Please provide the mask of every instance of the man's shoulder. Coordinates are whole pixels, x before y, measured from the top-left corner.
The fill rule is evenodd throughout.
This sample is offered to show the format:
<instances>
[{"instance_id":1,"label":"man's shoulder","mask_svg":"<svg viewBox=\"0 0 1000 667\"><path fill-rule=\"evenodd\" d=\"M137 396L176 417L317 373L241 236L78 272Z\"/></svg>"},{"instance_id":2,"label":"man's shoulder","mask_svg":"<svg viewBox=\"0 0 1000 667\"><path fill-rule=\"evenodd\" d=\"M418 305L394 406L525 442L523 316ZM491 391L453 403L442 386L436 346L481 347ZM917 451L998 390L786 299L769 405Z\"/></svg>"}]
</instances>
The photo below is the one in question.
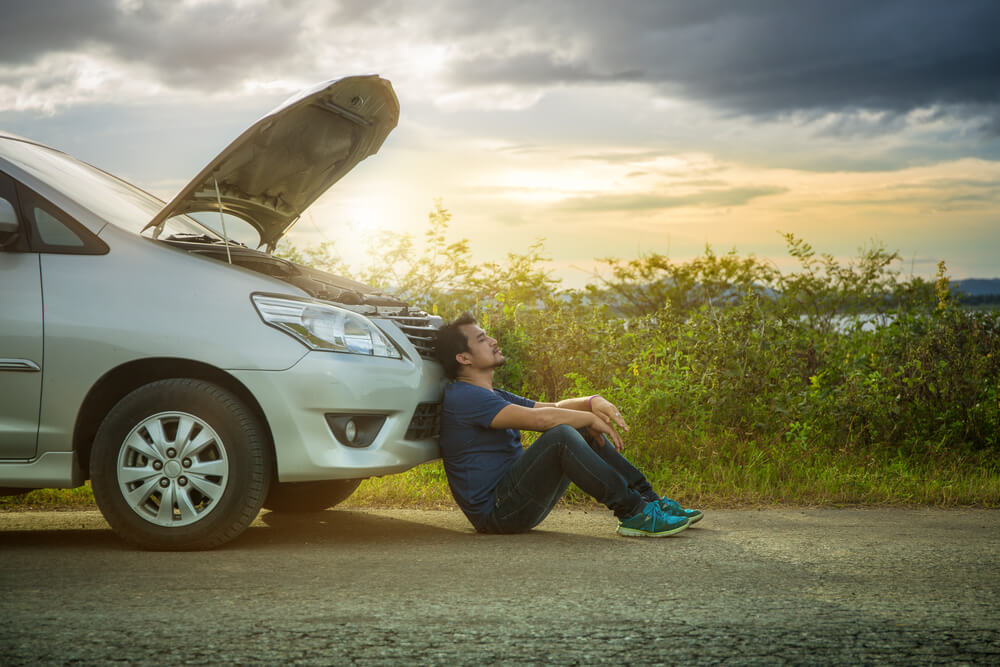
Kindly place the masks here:
<instances>
[{"instance_id":1,"label":"man's shoulder","mask_svg":"<svg viewBox=\"0 0 1000 667\"><path fill-rule=\"evenodd\" d=\"M471 413L489 413L493 415L508 404L518 402L513 396L501 390L491 390L481 386L461 381L456 381L445 387L442 407L445 414L462 415L467 415Z\"/></svg>"},{"instance_id":2,"label":"man's shoulder","mask_svg":"<svg viewBox=\"0 0 1000 667\"><path fill-rule=\"evenodd\" d=\"M447 384L444 391L444 400L447 402L457 400L486 400L490 401L498 399L504 400L508 402L521 402L527 400L519 396L499 388L488 389L481 386L459 380Z\"/></svg>"},{"instance_id":3,"label":"man's shoulder","mask_svg":"<svg viewBox=\"0 0 1000 667\"><path fill-rule=\"evenodd\" d=\"M484 388L464 381L456 380L446 385L444 393L445 399L452 398L460 398L468 396L486 395L494 393Z\"/></svg>"}]
</instances>

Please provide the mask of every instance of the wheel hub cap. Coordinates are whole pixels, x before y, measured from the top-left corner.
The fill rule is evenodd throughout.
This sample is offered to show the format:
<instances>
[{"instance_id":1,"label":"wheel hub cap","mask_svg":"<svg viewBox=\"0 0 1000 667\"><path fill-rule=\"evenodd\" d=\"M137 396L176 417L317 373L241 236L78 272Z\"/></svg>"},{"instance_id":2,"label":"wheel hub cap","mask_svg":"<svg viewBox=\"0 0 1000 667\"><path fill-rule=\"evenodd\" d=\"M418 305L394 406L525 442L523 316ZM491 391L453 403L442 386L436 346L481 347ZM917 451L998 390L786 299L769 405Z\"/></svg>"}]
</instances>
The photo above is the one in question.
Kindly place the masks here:
<instances>
[{"instance_id":1,"label":"wheel hub cap","mask_svg":"<svg viewBox=\"0 0 1000 667\"><path fill-rule=\"evenodd\" d=\"M208 423L196 416L182 412L171 411L152 415L133 428L120 447L116 470L121 493L131 509L148 522L161 526L177 527L191 524L201 519L215 508L221 499L230 479L229 462L224 443Z\"/></svg>"}]
</instances>

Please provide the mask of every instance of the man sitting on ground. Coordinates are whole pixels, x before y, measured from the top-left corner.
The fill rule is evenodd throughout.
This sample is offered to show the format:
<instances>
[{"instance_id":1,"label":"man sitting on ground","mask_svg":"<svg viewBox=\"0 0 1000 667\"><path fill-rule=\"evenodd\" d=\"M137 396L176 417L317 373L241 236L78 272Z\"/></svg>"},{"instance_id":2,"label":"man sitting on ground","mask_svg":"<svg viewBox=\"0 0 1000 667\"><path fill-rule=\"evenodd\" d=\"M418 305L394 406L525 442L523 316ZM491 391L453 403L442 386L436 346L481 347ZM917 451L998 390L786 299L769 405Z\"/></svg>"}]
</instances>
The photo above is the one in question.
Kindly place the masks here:
<instances>
[{"instance_id":1,"label":"man sitting on ground","mask_svg":"<svg viewBox=\"0 0 1000 667\"><path fill-rule=\"evenodd\" d=\"M495 339L487 335L471 315L465 314L437 330L437 355L452 382L445 389L442 411L440 446L445 469L453 497L479 533L513 533L531 530L547 516L572 482L613 511L619 520L617 533L627 536L661 537L676 534L702 518L701 510L683 509L676 501L658 496L644 476L620 454L624 444L615 426L629 430L615 405L599 396L566 399L557 403L536 402L493 387L494 371L506 361ZM526 451L521 445L520 429L543 432Z\"/></svg>"}]
</instances>

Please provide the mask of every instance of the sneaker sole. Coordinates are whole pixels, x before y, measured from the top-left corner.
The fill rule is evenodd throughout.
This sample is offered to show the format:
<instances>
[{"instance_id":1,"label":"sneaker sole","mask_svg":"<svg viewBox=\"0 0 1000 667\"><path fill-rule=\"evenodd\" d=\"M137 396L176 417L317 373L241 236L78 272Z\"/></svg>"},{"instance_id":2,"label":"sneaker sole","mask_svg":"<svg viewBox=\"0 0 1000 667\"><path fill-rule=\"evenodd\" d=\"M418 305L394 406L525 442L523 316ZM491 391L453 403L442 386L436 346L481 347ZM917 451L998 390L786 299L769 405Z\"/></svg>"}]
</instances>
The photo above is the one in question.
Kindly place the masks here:
<instances>
[{"instance_id":1,"label":"sneaker sole","mask_svg":"<svg viewBox=\"0 0 1000 667\"><path fill-rule=\"evenodd\" d=\"M654 538L671 536L688 528L692 524L689 522L680 526L665 531L655 532L649 532L620 526L616 529L619 535L631 537L645 537Z\"/></svg>"},{"instance_id":2,"label":"sneaker sole","mask_svg":"<svg viewBox=\"0 0 1000 667\"><path fill-rule=\"evenodd\" d=\"M702 513L695 517L691 518L689 518L689 525L692 525L700 521L704 516L704 514Z\"/></svg>"}]
</instances>

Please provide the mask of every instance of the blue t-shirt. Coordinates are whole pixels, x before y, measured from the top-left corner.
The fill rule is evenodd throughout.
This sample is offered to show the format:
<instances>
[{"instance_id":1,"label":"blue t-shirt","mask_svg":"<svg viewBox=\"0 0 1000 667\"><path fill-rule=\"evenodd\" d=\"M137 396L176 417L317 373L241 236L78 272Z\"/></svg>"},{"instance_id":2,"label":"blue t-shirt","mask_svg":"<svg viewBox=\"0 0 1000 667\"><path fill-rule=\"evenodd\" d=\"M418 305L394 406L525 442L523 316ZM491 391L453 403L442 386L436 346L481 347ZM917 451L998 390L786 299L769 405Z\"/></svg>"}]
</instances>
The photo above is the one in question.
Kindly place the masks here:
<instances>
[{"instance_id":1,"label":"blue t-shirt","mask_svg":"<svg viewBox=\"0 0 1000 667\"><path fill-rule=\"evenodd\" d=\"M499 411L511 403L532 408L535 402L496 388L492 391L463 381L456 381L445 387L441 418L440 446L445 470L453 496L460 507L478 530L495 505L495 490L500 480L523 453L520 430L490 428L490 424Z\"/></svg>"}]
</instances>

